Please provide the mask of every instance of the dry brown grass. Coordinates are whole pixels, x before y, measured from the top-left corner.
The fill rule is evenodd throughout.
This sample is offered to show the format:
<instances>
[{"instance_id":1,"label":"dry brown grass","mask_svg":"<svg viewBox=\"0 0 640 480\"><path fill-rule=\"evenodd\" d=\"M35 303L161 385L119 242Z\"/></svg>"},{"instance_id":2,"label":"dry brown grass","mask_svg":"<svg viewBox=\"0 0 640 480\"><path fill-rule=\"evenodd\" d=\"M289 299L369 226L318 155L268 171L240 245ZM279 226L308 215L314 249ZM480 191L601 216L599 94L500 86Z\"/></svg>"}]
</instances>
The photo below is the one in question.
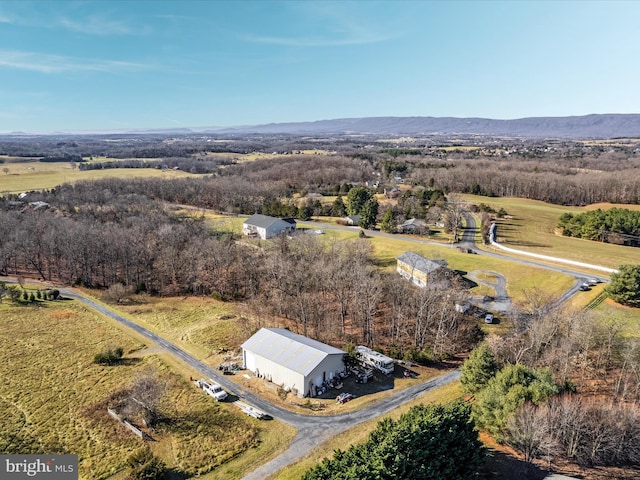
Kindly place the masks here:
<instances>
[{"instance_id":1,"label":"dry brown grass","mask_svg":"<svg viewBox=\"0 0 640 480\"><path fill-rule=\"evenodd\" d=\"M0 385L0 450L4 453L74 453L79 455L80 478L93 480L121 476L126 469L126 459L133 452L144 447L144 443L109 417L105 409L113 393L125 389L140 372L153 371L168 386L160 410L168 419L152 435L156 441L148 443L156 455L175 471L193 475L227 469L229 464L235 465L236 474L226 478L239 478L259 462L285 447L293 434L293 430L277 422L261 423L244 415L231 404L219 404L192 386L181 371L152 350L113 367L92 364L94 354L108 347L120 346L127 352L145 352L141 339L75 302L38 302L33 306L10 305L0 303L0 375L4 380Z\"/></svg>"}]
</instances>

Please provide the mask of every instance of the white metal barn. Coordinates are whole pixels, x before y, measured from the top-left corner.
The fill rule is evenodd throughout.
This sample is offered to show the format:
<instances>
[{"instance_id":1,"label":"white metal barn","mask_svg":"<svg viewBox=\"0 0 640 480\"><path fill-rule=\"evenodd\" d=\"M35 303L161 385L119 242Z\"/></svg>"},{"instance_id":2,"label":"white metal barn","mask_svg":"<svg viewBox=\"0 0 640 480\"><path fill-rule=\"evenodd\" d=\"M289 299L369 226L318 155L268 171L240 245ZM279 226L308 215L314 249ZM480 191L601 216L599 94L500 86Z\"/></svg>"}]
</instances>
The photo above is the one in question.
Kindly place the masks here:
<instances>
[{"instance_id":1,"label":"white metal barn","mask_svg":"<svg viewBox=\"0 0 640 480\"><path fill-rule=\"evenodd\" d=\"M243 234L249 236L256 236L263 240L278 236L282 234L294 232L296 229L296 222L292 219L288 219L284 220L279 218L258 214L254 214L243 223Z\"/></svg>"},{"instance_id":2,"label":"white metal barn","mask_svg":"<svg viewBox=\"0 0 640 480\"><path fill-rule=\"evenodd\" d=\"M296 392L298 396L303 397L309 395L314 396L316 388L345 370L344 357L346 352L328 345L281 328L262 328L242 345L244 366L257 375L285 388Z\"/></svg>"}]
</instances>

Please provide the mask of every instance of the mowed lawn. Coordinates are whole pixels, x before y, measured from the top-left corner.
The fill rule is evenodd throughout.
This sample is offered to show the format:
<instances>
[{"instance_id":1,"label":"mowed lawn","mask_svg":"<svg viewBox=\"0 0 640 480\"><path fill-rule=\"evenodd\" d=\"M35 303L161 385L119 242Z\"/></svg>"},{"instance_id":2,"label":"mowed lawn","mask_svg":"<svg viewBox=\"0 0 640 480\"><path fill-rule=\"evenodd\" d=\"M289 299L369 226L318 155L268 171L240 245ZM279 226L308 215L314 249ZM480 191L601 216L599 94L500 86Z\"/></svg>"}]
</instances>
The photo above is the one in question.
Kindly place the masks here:
<instances>
[{"instance_id":1,"label":"mowed lawn","mask_svg":"<svg viewBox=\"0 0 640 480\"><path fill-rule=\"evenodd\" d=\"M18 193L35 190L50 189L65 183L72 183L82 180L87 180L107 178L122 178L155 177L167 178L186 177L195 175L182 171L164 170L149 168L106 169L82 171L72 168L68 162L40 162L35 160L28 162L15 163L7 162L0 164L0 195L11 193ZM8 168L8 173L4 171Z\"/></svg>"},{"instance_id":2,"label":"mowed lawn","mask_svg":"<svg viewBox=\"0 0 640 480\"><path fill-rule=\"evenodd\" d=\"M108 395L125 388L141 373L155 372L166 385L166 393L159 410L172 421L160 426L153 434L155 441L146 443L167 465L182 475L208 474L205 478L239 478L286 446L295 432L279 422L261 422L246 416L231 404L217 403L190 384L183 374L177 375L171 360L153 348L147 352L143 339L123 330L114 323L71 301L43 302L30 306L11 306L6 299L0 306L0 394L0 452L5 453L78 453L80 479L122 478L126 470L126 460L133 453L146 447L144 442L109 417L106 411ZM109 367L92 364L94 355L106 348L122 346L128 359L123 365Z\"/></svg>"},{"instance_id":3,"label":"mowed lawn","mask_svg":"<svg viewBox=\"0 0 640 480\"><path fill-rule=\"evenodd\" d=\"M465 195L464 199L473 204L485 203L496 210L504 207L510 218L498 219L497 239L506 246L540 254L559 257L612 268L616 268L622 264L637 264L640 260L640 249L562 236L557 231L556 226L561 215L567 212L575 214L599 208L605 210L613 207L640 210L640 205L595 204L584 207L570 207L550 204L533 200L514 198L495 198Z\"/></svg>"},{"instance_id":4,"label":"mowed lawn","mask_svg":"<svg viewBox=\"0 0 640 480\"><path fill-rule=\"evenodd\" d=\"M398 256L407 251L412 251L432 260L441 259L447 261L449 268L458 271L463 277L474 270L493 271L501 274L507 279L507 291L515 302L522 302L525 298L524 291L535 288L553 298L570 288L574 282L573 278L568 275L536 267L532 267L509 261L496 259L481 255L463 253L450 245L444 244L442 246L423 243L420 238L400 235L380 236L370 234L364 241L369 242L373 249L373 253L376 263L382 268L389 272L395 272ZM355 229L350 231L338 230L328 230L320 237L330 242L357 239L359 231ZM473 295L493 294L486 286L479 285L470 290ZM313 222L299 224L304 228L314 229Z\"/></svg>"}]
</instances>

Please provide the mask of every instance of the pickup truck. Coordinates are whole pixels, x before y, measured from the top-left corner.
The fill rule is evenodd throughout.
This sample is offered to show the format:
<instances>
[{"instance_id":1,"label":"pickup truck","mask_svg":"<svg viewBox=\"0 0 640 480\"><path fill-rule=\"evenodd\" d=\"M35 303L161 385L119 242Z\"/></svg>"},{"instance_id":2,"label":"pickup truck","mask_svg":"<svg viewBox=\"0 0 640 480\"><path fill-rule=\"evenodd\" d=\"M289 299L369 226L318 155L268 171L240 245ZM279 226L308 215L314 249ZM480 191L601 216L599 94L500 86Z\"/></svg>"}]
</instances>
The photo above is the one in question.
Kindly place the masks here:
<instances>
[{"instance_id":1,"label":"pickup truck","mask_svg":"<svg viewBox=\"0 0 640 480\"><path fill-rule=\"evenodd\" d=\"M207 394L211 396L218 401L224 401L228 396L227 392L223 390L221 386L216 383L212 381L208 382L202 379L195 381L196 386L203 389Z\"/></svg>"}]
</instances>

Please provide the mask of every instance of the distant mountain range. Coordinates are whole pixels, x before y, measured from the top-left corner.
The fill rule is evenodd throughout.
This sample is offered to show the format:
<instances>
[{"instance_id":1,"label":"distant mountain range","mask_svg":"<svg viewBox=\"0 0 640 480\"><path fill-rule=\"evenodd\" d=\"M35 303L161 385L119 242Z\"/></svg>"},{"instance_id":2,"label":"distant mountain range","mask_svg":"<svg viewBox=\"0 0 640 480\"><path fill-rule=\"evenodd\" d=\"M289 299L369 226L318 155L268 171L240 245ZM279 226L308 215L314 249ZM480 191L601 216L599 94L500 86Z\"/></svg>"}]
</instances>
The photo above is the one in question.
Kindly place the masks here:
<instances>
[{"instance_id":1,"label":"distant mountain range","mask_svg":"<svg viewBox=\"0 0 640 480\"><path fill-rule=\"evenodd\" d=\"M302 134L307 135L349 134L396 134L401 135L460 134L498 136L540 138L568 138L572 139L589 138L640 137L640 114L594 114L583 116L559 117L536 117L508 120L500 120L480 118L428 117L377 117L324 120L312 122L284 123L218 129L210 133Z\"/></svg>"},{"instance_id":2,"label":"distant mountain range","mask_svg":"<svg viewBox=\"0 0 640 480\"><path fill-rule=\"evenodd\" d=\"M204 134L245 134L333 135L356 134L391 135L475 135L538 138L559 138L574 139L632 137L640 138L640 114L592 114L583 116L555 117L535 117L507 120L479 118L431 117L382 117L348 118L308 122L276 123L248 126L139 129L126 130L57 132L51 133L56 135L85 134L128 134L139 135L152 134L175 135ZM22 132L15 132L8 135L29 135Z\"/></svg>"}]
</instances>

